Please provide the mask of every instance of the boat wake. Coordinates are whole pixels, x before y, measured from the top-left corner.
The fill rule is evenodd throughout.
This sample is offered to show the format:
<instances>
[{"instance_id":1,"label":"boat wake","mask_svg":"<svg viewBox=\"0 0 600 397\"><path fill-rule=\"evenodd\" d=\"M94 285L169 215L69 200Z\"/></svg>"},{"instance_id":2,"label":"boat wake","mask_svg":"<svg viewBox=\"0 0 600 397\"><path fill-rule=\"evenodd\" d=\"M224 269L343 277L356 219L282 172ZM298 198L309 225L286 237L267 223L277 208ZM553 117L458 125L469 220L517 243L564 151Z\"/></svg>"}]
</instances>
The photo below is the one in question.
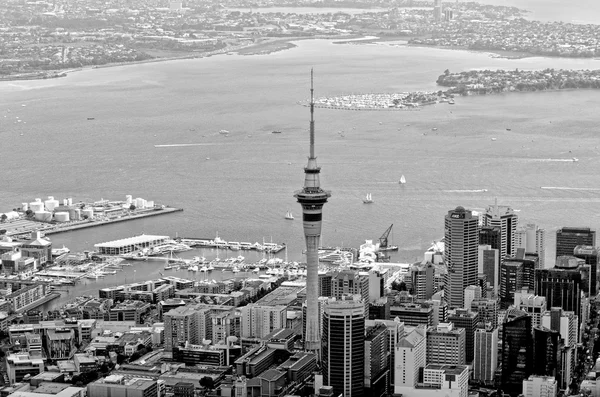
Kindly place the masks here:
<instances>
[{"instance_id":1,"label":"boat wake","mask_svg":"<svg viewBox=\"0 0 600 397\"><path fill-rule=\"evenodd\" d=\"M489 190L487 189L467 189L463 190L444 190L444 192L449 193L479 193L486 192Z\"/></svg>"},{"instance_id":2,"label":"boat wake","mask_svg":"<svg viewBox=\"0 0 600 397\"><path fill-rule=\"evenodd\" d=\"M552 190L564 190L583 191L600 191L600 188L591 188L583 187L585 188L569 187L541 187L541 189Z\"/></svg>"},{"instance_id":3,"label":"boat wake","mask_svg":"<svg viewBox=\"0 0 600 397\"><path fill-rule=\"evenodd\" d=\"M216 145L213 143L192 143L188 144L170 144L154 145L155 148L174 147L179 147L198 146L209 146Z\"/></svg>"},{"instance_id":4,"label":"boat wake","mask_svg":"<svg viewBox=\"0 0 600 397\"><path fill-rule=\"evenodd\" d=\"M553 158L548 158L546 159L531 159L531 161L540 162L576 162L579 160L576 158L563 159Z\"/></svg>"}]
</instances>

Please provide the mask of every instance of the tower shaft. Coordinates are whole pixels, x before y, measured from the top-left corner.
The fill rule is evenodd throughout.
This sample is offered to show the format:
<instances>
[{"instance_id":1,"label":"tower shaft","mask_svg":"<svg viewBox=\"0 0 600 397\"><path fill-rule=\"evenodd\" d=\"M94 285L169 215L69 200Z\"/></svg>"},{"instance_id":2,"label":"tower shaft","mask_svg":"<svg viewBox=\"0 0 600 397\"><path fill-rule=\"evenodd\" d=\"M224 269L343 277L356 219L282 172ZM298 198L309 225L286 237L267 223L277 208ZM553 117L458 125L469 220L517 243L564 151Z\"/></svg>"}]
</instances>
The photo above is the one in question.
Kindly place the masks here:
<instances>
[{"instance_id":1,"label":"tower shaft","mask_svg":"<svg viewBox=\"0 0 600 397\"><path fill-rule=\"evenodd\" d=\"M304 334L305 349L316 353L319 358L321 348L318 310L318 247L320 239L322 224L322 208L330 196L329 192L323 190L320 186L320 167L318 167L315 155L314 101L313 74L311 69L311 92L310 111L311 115L310 122L310 139L308 163L304 170L305 174L304 188L294 195L303 208L303 226L306 243L307 271L307 277L306 328Z\"/></svg>"}]
</instances>

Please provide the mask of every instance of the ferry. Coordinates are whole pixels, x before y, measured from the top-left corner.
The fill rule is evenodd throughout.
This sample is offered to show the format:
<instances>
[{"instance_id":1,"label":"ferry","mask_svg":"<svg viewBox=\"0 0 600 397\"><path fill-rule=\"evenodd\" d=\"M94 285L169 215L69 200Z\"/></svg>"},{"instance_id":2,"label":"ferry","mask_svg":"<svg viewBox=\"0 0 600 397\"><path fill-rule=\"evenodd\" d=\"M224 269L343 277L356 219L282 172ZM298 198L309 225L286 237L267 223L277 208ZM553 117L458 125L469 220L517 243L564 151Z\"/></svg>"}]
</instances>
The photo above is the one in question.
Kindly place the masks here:
<instances>
[{"instance_id":1,"label":"ferry","mask_svg":"<svg viewBox=\"0 0 600 397\"><path fill-rule=\"evenodd\" d=\"M240 242L239 245L240 245L240 249L245 250L250 250L254 248L252 244L248 242Z\"/></svg>"}]
</instances>

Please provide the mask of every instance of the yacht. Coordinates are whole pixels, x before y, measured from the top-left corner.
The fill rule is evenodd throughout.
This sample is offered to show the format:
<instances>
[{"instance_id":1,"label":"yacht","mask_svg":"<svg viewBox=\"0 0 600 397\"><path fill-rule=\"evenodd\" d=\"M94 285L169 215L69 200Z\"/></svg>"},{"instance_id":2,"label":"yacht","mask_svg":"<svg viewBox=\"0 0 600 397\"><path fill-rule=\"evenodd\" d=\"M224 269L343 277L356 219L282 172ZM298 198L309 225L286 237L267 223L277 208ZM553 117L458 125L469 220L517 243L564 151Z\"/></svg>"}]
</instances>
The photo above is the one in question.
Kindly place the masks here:
<instances>
[{"instance_id":1,"label":"yacht","mask_svg":"<svg viewBox=\"0 0 600 397\"><path fill-rule=\"evenodd\" d=\"M67 253L70 253L70 249L66 247L65 248L64 244L62 248L52 249L52 251L51 253L53 257L57 257Z\"/></svg>"},{"instance_id":2,"label":"yacht","mask_svg":"<svg viewBox=\"0 0 600 397\"><path fill-rule=\"evenodd\" d=\"M402 175L399 181L400 184L405 184L406 182L405 176L403 175Z\"/></svg>"},{"instance_id":3,"label":"yacht","mask_svg":"<svg viewBox=\"0 0 600 397\"><path fill-rule=\"evenodd\" d=\"M200 268L199 271L202 272L208 272L208 267L206 266L204 266Z\"/></svg>"},{"instance_id":4,"label":"yacht","mask_svg":"<svg viewBox=\"0 0 600 397\"><path fill-rule=\"evenodd\" d=\"M188 271L198 272L197 271L199 270L197 265L192 265L194 266L190 266L188 269Z\"/></svg>"},{"instance_id":5,"label":"yacht","mask_svg":"<svg viewBox=\"0 0 600 397\"><path fill-rule=\"evenodd\" d=\"M363 198L363 203L367 204L372 203L373 203L373 199L372 198L371 193L368 193L364 199Z\"/></svg>"},{"instance_id":6,"label":"yacht","mask_svg":"<svg viewBox=\"0 0 600 397\"><path fill-rule=\"evenodd\" d=\"M289 220L293 220L294 218L294 217L291 211L288 211L285 216L285 219Z\"/></svg>"},{"instance_id":7,"label":"yacht","mask_svg":"<svg viewBox=\"0 0 600 397\"><path fill-rule=\"evenodd\" d=\"M230 249L236 251L241 249L240 243L238 242L229 242L228 247Z\"/></svg>"},{"instance_id":8,"label":"yacht","mask_svg":"<svg viewBox=\"0 0 600 397\"><path fill-rule=\"evenodd\" d=\"M209 264L208 268L207 266L207 271L210 272L216 269L215 268L212 264Z\"/></svg>"}]
</instances>

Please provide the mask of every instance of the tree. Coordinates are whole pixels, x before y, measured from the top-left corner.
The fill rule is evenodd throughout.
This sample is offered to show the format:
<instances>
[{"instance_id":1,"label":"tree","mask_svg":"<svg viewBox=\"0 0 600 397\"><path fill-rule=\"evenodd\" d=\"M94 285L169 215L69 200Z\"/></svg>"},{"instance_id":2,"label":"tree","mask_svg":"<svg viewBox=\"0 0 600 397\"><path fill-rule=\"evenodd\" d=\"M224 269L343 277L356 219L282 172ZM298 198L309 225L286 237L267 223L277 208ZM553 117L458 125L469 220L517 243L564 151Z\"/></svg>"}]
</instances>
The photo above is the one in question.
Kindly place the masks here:
<instances>
[{"instance_id":1,"label":"tree","mask_svg":"<svg viewBox=\"0 0 600 397\"><path fill-rule=\"evenodd\" d=\"M212 390L215 386L213 378L208 376L204 376L206 377L201 378L199 382L200 386L204 387L204 388Z\"/></svg>"},{"instance_id":2,"label":"tree","mask_svg":"<svg viewBox=\"0 0 600 397\"><path fill-rule=\"evenodd\" d=\"M28 209L25 213L27 217L31 217L34 214L32 210L30 209Z\"/></svg>"},{"instance_id":3,"label":"tree","mask_svg":"<svg viewBox=\"0 0 600 397\"><path fill-rule=\"evenodd\" d=\"M0 221L4 223L5 222L7 221L8 217L7 215L3 213L0 217Z\"/></svg>"},{"instance_id":4,"label":"tree","mask_svg":"<svg viewBox=\"0 0 600 397\"><path fill-rule=\"evenodd\" d=\"M0 229L0 235L4 235L8 232L7 231L6 229Z\"/></svg>"},{"instance_id":5,"label":"tree","mask_svg":"<svg viewBox=\"0 0 600 397\"><path fill-rule=\"evenodd\" d=\"M132 211L136 210L136 206L133 204L131 204L129 208L130 211Z\"/></svg>"}]
</instances>

